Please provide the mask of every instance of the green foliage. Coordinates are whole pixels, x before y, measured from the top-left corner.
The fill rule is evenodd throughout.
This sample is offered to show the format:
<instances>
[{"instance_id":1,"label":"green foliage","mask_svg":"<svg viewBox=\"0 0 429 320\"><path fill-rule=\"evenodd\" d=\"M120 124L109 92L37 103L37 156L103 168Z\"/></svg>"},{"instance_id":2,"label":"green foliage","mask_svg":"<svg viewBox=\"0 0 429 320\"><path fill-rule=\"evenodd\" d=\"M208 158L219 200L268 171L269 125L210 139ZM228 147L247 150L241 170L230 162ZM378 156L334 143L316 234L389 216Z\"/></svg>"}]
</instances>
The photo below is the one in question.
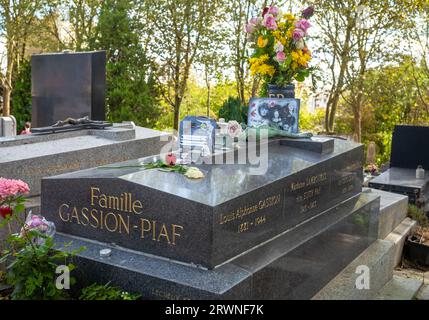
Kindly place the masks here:
<instances>
[{"instance_id":1,"label":"green foliage","mask_svg":"<svg viewBox=\"0 0 429 320\"><path fill-rule=\"evenodd\" d=\"M317 133L323 131L324 119L324 109L319 108L314 111L316 112L312 113L308 112L307 108L303 108L300 110L299 117L299 125L300 131L309 131L313 133Z\"/></svg>"},{"instance_id":2,"label":"green foliage","mask_svg":"<svg viewBox=\"0 0 429 320\"><path fill-rule=\"evenodd\" d=\"M160 112L158 97L159 93L152 75L151 67L139 38L139 25L132 11L135 5L134 1L116 0L105 0L102 5L97 26L96 38L90 40L90 48L107 51L107 88L106 99L108 112L107 116L110 121L118 122L125 121L132 121L141 126L151 127L155 124Z\"/></svg>"},{"instance_id":3,"label":"green foliage","mask_svg":"<svg viewBox=\"0 0 429 320\"><path fill-rule=\"evenodd\" d=\"M429 227L429 219L425 212L421 209L414 205L411 205L411 203L408 207L408 217L409 217L414 220L417 221L418 225L423 228L428 227Z\"/></svg>"},{"instance_id":4,"label":"green foliage","mask_svg":"<svg viewBox=\"0 0 429 320\"><path fill-rule=\"evenodd\" d=\"M132 294L123 291L119 288L111 286L108 283L104 285L93 284L83 289L81 295L79 299L82 300L138 300L140 297L140 295Z\"/></svg>"},{"instance_id":5,"label":"green foliage","mask_svg":"<svg viewBox=\"0 0 429 320\"><path fill-rule=\"evenodd\" d=\"M30 62L25 60L21 65L19 72L16 75L13 82L13 86L11 106L11 112L15 117L17 121L17 126L18 132L24 129L25 122L31 121L31 66Z\"/></svg>"},{"instance_id":6,"label":"green foliage","mask_svg":"<svg viewBox=\"0 0 429 320\"><path fill-rule=\"evenodd\" d=\"M245 107L241 105L241 101L239 98L233 97L229 97L223 104L218 114L219 118L224 118L226 122L233 120L237 121L239 123L247 123L247 114L248 110L247 107Z\"/></svg>"},{"instance_id":7,"label":"green foliage","mask_svg":"<svg viewBox=\"0 0 429 320\"><path fill-rule=\"evenodd\" d=\"M52 237L45 237L45 244L32 244L31 241L36 237L44 237L36 231L29 231L26 237L20 237L13 234L8 240L13 249L4 251L1 261L11 261L7 268L6 283L12 286L13 290L10 297L14 300L60 300L68 298L67 291L56 288L56 268L60 265L66 265L71 272L75 267L70 261L71 256L77 253L77 251L70 252L55 250ZM75 280L71 276L69 284L74 284Z\"/></svg>"},{"instance_id":8,"label":"green foliage","mask_svg":"<svg viewBox=\"0 0 429 320\"><path fill-rule=\"evenodd\" d=\"M396 124L429 125L429 113L419 100L413 72L420 73L424 71L418 67L412 59L405 58L402 62L396 65L387 66L371 69L366 75L364 84L365 102L362 111L362 141L366 146L372 141L376 143L377 151L376 163L380 165L388 162L390 158L392 132ZM353 112L346 102L342 100L336 123L336 132L339 134L352 136L354 124L353 119ZM344 93L346 100L350 93Z\"/></svg>"}]
</instances>

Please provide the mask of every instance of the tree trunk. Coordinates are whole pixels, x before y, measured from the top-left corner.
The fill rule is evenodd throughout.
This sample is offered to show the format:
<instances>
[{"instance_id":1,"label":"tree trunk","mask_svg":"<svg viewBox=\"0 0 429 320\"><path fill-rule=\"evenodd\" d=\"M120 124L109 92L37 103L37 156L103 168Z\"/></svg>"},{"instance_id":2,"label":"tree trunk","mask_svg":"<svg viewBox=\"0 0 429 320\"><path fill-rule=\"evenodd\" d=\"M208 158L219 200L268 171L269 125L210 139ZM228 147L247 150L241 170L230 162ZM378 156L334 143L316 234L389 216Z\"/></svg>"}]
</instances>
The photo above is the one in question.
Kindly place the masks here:
<instances>
[{"instance_id":1,"label":"tree trunk","mask_svg":"<svg viewBox=\"0 0 429 320\"><path fill-rule=\"evenodd\" d=\"M211 87L209 83L207 86L207 99L206 103L207 109L207 117L210 117L210 111L211 95Z\"/></svg>"},{"instance_id":2,"label":"tree trunk","mask_svg":"<svg viewBox=\"0 0 429 320\"><path fill-rule=\"evenodd\" d=\"M343 48L341 55L341 60L340 71L338 77L337 85L333 93L328 102L328 105L326 109L328 113L325 118L328 120L328 125L325 124L328 132L334 132L334 124L336 112L342 88L344 84L346 70L348 66L349 58L350 47L350 43L352 31L354 25L353 20L349 16Z\"/></svg>"},{"instance_id":3,"label":"tree trunk","mask_svg":"<svg viewBox=\"0 0 429 320\"><path fill-rule=\"evenodd\" d=\"M3 116L7 117L10 116L11 92L12 94L12 74L14 66L13 56L10 53L9 56L7 66L6 76L3 82Z\"/></svg>"},{"instance_id":4,"label":"tree trunk","mask_svg":"<svg viewBox=\"0 0 429 320\"><path fill-rule=\"evenodd\" d=\"M179 130L179 125L180 113L179 111L180 105L176 105L174 108L174 124L173 128L178 132Z\"/></svg>"},{"instance_id":5,"label":"tree trunk","mask_svg":"<svg viewBox=\"0 0 429 320\"><path fill-rule=\"evenodd\" d=\"M360 106L355 106L354 115L354 140L359 143L361 142L361 115Z\"/></svg>"}]
</instances>

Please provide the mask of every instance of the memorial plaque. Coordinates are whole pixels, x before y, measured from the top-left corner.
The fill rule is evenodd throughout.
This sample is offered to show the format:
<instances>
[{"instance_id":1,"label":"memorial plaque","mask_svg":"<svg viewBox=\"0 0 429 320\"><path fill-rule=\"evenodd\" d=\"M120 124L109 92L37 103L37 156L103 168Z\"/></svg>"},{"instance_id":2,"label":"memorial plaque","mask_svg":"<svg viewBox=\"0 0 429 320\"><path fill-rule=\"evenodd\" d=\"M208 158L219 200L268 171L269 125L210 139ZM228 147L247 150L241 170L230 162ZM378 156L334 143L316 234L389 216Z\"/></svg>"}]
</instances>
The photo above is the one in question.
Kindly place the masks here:
<instances>
[{"instance_id":1,"label":"memorial plaque","mask_svg":"<svg viewBox=\"0 0 429 320\"><path fill-rule=\"evenodd\" d=\"M198 165L205 174L205 179L191 180L180 174L128 167L150 160L145 158L112 165L116 168L96 168L43 179L42 184L42 211L47 218L55 222L59 232L92 239L188 263L196 264L211 269L218 266L250 249L311 218L331 207L361 192L363 152L363 146L348 141L336 140L333 153L324 155L280 145L276 140L268 145L268 165L266 174L254 175L249 173L250 164L238 164Z\"/></svg>"}]
</instances>

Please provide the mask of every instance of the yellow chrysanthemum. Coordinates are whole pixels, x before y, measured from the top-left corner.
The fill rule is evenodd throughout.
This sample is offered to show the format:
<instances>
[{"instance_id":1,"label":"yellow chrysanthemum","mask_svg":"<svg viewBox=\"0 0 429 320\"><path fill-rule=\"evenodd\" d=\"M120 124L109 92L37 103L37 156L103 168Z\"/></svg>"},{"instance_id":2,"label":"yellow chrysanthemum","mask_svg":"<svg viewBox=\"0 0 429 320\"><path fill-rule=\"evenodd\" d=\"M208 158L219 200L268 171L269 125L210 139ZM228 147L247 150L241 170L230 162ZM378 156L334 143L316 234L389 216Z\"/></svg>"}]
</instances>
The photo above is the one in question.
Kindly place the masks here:
<instances>
[{"instance_id":1,"label":"yellow chrysanthemum","mask_svg":"<svg viewBox=\"0 0 429 320\"><path fill-rule=\"evenodd\" d=\"M284 14L283 18L288 21L290 22L294 22L295 20L295 16L289 13L285 14Z\"/></svg>"},{"instance_id":2,"label":"yellow chrysanthemum","mask_svg":"<svg viewBox=\"0 0 429 320\"><path fill-rule=\"evenodd\" d=\"M298 50L296 51L292 51L291 53L292 61L298 64L299 65L306 67L308 63L311 59L311 57L309 54L305 53L304 54L302 50Z\"/></svg>"},{"instance_id":3,"label":"yellow chrysanthemum","mask_svg":"<svg viewBox=\"0 0 429 320\"><path fill-rule=\"evenodd\" d=\"M257 42L258 47L262 48L266 46L268 43L268 39L265 39L261 36L259 36Z\"/></svg>"},{"instance_id":4,"label":"yellow chrysanthemum","mask_svg":"<svg viewBox=\"0 0 429 320\"><path fill-rule=\"evenodd\" d=\"M273 76L275 72L275 68L272 66L265 64L263 64L259 66L258 71L257 73L261 75L266 75Z\"/></svg>"},{"instance_id":5,"label":"yellow chrysanthemum","mask_svg":"<svg viewBox=\"0 0 429 320\"><path fill-rule=\"evenodd\" d=\"M292 27L290 27L286 33L286 37L288 38L292 38L293 36L293 32L295 28L294 27L293 25Z\"/></svg>"}]
</instances>

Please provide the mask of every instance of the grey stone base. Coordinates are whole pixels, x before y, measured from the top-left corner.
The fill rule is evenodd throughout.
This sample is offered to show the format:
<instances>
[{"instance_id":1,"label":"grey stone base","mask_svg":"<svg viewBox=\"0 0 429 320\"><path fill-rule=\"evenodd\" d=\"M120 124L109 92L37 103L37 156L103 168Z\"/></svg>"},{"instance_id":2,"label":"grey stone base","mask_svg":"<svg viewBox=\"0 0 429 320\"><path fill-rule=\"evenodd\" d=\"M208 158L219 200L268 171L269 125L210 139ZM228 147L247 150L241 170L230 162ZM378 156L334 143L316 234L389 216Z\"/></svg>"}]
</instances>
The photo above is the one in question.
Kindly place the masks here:
<instances>
[{"instance_id":1,"label":"grey stone base","mask_svg":"<svg viewBox=\"0 0 429 320\"><path fill-rule=\"evenodd\" d=\"M167 143L167 134L157 131L136 126L135 130L115 126L108 130L91 130L43 135L20 136L0 139L0 177L19 179L23 180L29 184L31 191L31 196L40 195L41 183L41 178L65 173L148 156L160 153L161 148Z\"/></svg>"},{"instance_id":2,"label":"grey stone base","mask_svg":"<svg viewBox=\"0 0 429 320\"><path fill-rule=\"evenodd\" d=\"M235 259L212 270L206 270L105 244L62 234L55 235L57 244L73 241L69 250L84 246L88 248L76 257L77 268L74 275L78 279L77 286L84 286L94 282L103 284L109 282L131 292L139 293L144 298L159 299L308 299L312 297L344 268L372 243L377 239L379 198L370 194L361 194L331 209L261 245ZM99 251L105 248L112 248L112 255L107 258L100 257Z\"/></svg>"}]
</instances>

